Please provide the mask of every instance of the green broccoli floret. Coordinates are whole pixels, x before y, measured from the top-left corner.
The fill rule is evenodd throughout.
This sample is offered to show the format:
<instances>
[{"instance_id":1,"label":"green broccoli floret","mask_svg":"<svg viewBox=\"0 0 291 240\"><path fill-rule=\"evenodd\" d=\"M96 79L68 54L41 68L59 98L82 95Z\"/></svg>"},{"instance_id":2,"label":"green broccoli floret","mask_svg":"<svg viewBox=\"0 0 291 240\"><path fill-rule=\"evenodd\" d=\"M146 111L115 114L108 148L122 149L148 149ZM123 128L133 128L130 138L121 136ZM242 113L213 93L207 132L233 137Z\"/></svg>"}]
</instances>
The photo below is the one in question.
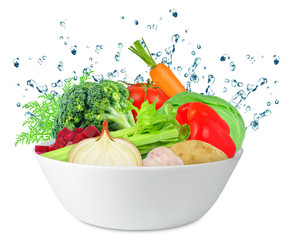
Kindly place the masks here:
<instances>
[{"instance_id":1,"label":"green broccoli floret","mask_svg":"<svg viewBox=\"0 0 291 240\"><path fill-rule=\"evenodd\" d=\"M102 124L105 118L107 121L109 130L113 131L131 127L135 125L134 119L131 110L134 108L131 101L128 101L129 93L123 84L108 80L102 80L98 83L94 82L85 82L78 85L75 85L65 92L60 98L60 106L59 104L60 111L54 121L54 126L52 132L54 138L56 138L58 132L65 127L69 128L71 130L81 127L85 128L89 125L93 125L100 130L102 128Z\"/></svg>"}]
</instances>

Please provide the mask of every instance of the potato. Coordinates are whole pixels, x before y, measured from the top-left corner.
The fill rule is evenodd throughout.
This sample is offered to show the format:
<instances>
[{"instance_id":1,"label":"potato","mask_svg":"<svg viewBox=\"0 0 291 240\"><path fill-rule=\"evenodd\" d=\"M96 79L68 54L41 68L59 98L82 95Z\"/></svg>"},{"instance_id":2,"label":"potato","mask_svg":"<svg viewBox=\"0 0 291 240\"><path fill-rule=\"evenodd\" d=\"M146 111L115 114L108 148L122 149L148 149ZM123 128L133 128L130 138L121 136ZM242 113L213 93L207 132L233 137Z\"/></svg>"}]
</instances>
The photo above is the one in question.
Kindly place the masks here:
<instances>
[{"instance_id":1,"label":"potato","mask_svg":"<svg viewBox=\"0 0 291 240\"><path fill-rule=\"evenodd\" d=\"M228 159L227 155L219 149L210 144L207 143L202 141L196 140L188 140L176 144L168 148L171 150L178 156L181 158L185 165L213 162Z\"/></svg>"}]
</instances>

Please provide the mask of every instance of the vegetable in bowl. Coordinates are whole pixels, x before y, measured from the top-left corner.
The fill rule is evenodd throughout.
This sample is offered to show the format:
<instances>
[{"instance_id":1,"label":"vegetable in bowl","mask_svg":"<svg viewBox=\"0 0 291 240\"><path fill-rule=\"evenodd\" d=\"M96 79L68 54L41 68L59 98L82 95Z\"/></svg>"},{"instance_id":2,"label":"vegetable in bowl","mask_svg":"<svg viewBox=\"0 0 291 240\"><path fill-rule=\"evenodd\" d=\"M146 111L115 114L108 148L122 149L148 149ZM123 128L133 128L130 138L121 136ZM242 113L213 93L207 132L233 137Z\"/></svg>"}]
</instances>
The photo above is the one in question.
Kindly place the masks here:
<instances>
[{"instance_id":1,"label":"vegetable in bowl","mask_svg":"<svg viewBox=\"0 0 291 240\"><path fill-rule=\"evenodd\" d=\"M101 130L103 121L106 118L108 122L108 126L109 130L118 130L134 126L135 122L131 111L134 107L131 101L127 100L129 96L128 91L123 84L110 80L102 80L98 83L94 82L85 82L73 86L60 97L60 102L59 106L60 110L58 114L56 115L52 132L53 137L56 138L59 131L66 127L71 130L78 128L85 128L89 125L92 125Z\"/></svg>"}]
</instances>

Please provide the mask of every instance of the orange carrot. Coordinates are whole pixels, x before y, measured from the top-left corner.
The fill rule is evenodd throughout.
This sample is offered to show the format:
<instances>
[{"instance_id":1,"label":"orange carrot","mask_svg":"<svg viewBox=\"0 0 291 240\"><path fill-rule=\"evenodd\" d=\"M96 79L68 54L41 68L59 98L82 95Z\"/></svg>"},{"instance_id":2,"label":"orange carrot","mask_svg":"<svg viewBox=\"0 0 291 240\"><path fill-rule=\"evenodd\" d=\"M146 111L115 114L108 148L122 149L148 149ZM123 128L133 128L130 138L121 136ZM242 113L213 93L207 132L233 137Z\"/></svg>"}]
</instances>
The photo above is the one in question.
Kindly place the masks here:
<instances>
[{"instance_id":1,"label":"orange carrot","mask_svg":"<svg viewBox=\"0 0 291 240\"><path fill-rule=\"evenodd\" d=\"M177 94L178 93L187 91L180 81L178 79L171 70L170 68L169 68L165 65L161 63L157 64L156 63L152 57L150 52L144 40L142 38L142 43L138 40L134 42L134 46L132 46L128 49L130 50L137 55L151 68L150 75L151 78L154 83L170 98ZM143 42L144 46L142 44Z\"/></svg>"}]
</instances>

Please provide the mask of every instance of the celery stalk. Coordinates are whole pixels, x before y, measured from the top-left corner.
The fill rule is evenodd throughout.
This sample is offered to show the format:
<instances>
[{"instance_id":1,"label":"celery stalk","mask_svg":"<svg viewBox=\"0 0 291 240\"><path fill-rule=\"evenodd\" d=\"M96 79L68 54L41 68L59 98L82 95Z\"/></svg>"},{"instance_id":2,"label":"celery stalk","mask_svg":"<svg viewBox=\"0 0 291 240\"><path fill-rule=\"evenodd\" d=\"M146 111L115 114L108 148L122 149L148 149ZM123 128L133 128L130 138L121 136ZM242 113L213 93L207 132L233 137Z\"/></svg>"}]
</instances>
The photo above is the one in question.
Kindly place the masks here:
<instances>
[{"instance_id":1,"label":"celery stalk","mask_svg":"<svg viewBox=\"0 0 291 240\"><path fill-rule=\"evenodd\" d=\"M67 160L68 162L68 157L71 150L76 144L74 144L55 150L51 151L41 154L41 156L52 159L66 162Z\"/></svg>"}]
</instances>

